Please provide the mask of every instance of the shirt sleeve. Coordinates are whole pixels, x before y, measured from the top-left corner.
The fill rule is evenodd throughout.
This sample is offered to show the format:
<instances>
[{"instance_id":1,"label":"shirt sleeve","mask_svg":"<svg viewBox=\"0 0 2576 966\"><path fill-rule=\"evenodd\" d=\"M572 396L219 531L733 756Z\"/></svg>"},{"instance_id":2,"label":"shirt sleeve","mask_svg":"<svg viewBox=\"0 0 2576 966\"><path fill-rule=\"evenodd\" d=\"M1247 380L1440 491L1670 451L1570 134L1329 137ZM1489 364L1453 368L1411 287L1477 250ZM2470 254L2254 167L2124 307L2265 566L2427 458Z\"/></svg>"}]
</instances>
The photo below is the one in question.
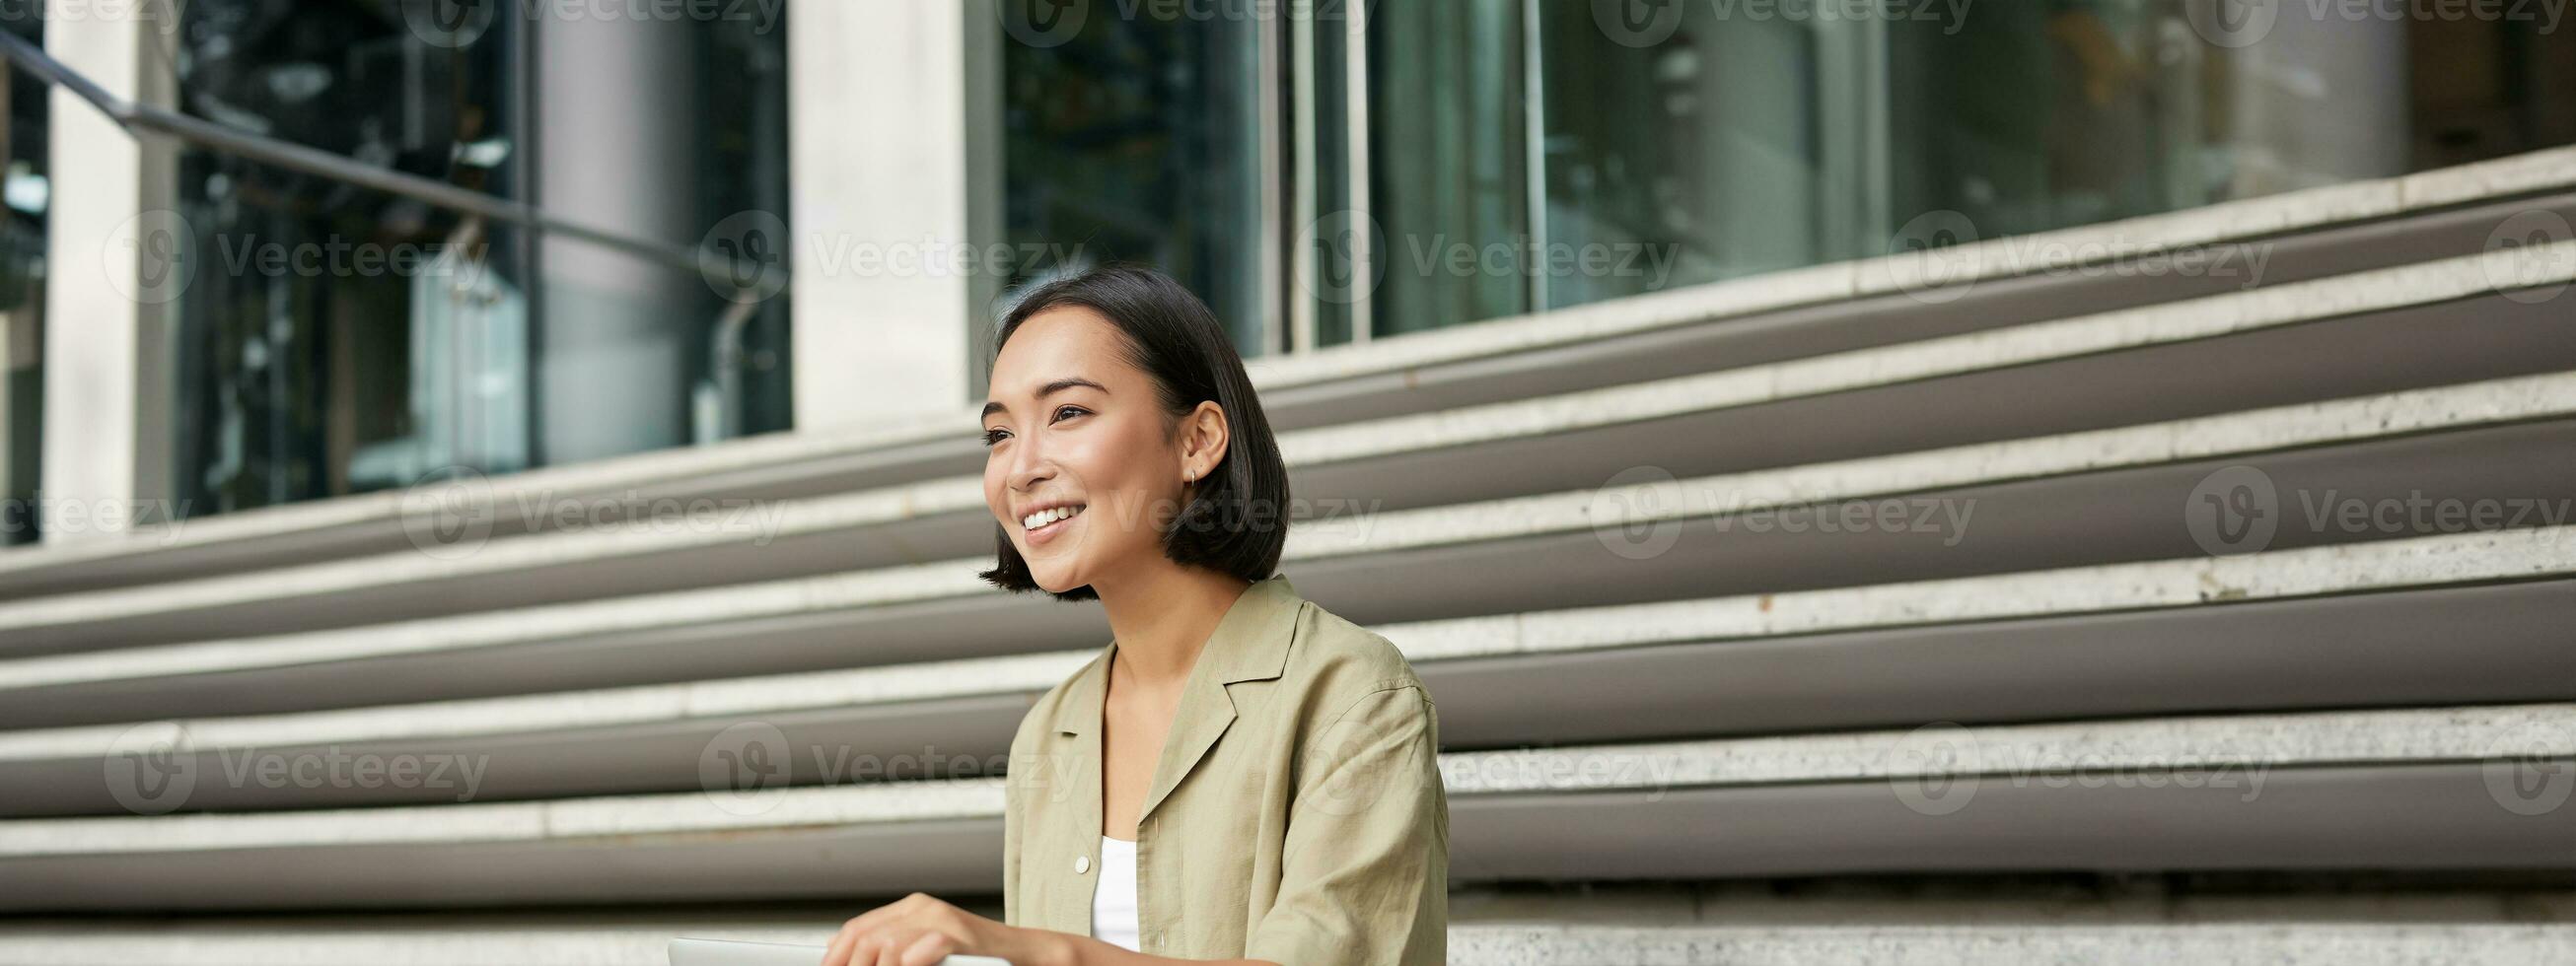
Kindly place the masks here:
<instances>
[{"instance_id":1,"label":"shirt sleeve","mask_svg":"<svg viewBox=\"0 0 2576 966\"><path fill-rule=\"evenodd\" d=\"M1024 818L1020 788L1028 779L1021 740L1015 738L1004 782L1004 852L1002 872L1002 885L1005 925L1026 925L1020 908L1024 903L1020 882L1020 875Z\"/></svg>"},{"instance_id":2,"label":"shirt sleeve","mask_svg":"<svg viewBox=\"0 0 2576 966\"><path fill-rule=\"evenodd\" d=\"M1428 966L1446 961L1448 808L1439 769L1436 709L1418 682L1385 686L1361 697L1300 754L1296 794L1283 847L1281 892L1246 944L1244 957L1292 966Z\"/></svg>"}]
</instances>

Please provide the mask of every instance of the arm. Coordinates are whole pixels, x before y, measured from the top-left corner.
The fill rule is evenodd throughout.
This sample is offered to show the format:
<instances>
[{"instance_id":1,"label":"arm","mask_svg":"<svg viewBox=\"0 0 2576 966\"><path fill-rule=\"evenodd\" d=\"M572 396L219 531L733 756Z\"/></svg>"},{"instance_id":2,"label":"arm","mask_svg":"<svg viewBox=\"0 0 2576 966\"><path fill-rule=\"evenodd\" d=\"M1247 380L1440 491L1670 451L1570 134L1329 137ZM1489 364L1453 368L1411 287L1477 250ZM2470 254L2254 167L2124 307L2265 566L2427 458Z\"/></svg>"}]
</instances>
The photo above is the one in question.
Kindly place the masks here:
<instances>
[{"instance_id":1,"label":"arm","mask_svg":"<svg viewBox=\"0 0 2576 966\"><path fill-rule=\"evenodd\" d=\"M1419 684L1392 682L1357 699L1303 751L1285 846L1280 894L1247 943L1246 958L1222 961L1233 966L1423 965L1444 961L1447 918L1447 806L1438 764L1436 710ZM949 954L993 955L1019 966L1155 966L1196 961L1134 953L1094 938L994 922L921 893L850 919L825 953L824 966L933 966ZM1005 920L1017 919L1017 827L1006 817Z\"/></svg>"},{"instance_id":2,"label":"arm","mask_svg":"<svg viewBox=\"0 0 2576 966\"><path fill-rule=\"evenodd\" d=\"M1209 962L1147 955L1126 950L1095 938L999 923L963 910L926 894L917 893L848 921L826 951L822 966L935 966L949 955L977 955L1001 958L1016 966L1162 966L1168 964ZM1221 961L1230 966L1277 966L1281 964L1247 959Z\"/></svg>"},{"instance_id":3,"label":"arm","mask_svg":"<svg viewBox=\"0 0 2576 966\"><path fill-rule=\"evenodd\" d=\"M929 966L954 953L1002 958L1017 966L1138 966L1186 961L1131 952L1094 938L1019 926L1024 919L1019 875L1022 852L1025 782L1040 771L1023 752L1025 734L1014 739L1012 757L1015 766L1005 781L1003 890L1004 914L1002 923L971 913L928 895L917 893L849 920L827 949L823 966L878 966L883 963Z\"/></svg>"},{"instance_id":4,"label":"arm","mask_svg":"<svg viewBox=\"0 0 2576 966\"><path fill-rule=\"evenodd\" d=\"M1441 963L1446 956L1448 808L1439 768L1436 708L1418 682L1392 682L1357 699L1301 755L1297 794L1284 846L1281 893L1247 943L1246 955L1263 960L1309 966Z\"/></svg>"}]
</instances>

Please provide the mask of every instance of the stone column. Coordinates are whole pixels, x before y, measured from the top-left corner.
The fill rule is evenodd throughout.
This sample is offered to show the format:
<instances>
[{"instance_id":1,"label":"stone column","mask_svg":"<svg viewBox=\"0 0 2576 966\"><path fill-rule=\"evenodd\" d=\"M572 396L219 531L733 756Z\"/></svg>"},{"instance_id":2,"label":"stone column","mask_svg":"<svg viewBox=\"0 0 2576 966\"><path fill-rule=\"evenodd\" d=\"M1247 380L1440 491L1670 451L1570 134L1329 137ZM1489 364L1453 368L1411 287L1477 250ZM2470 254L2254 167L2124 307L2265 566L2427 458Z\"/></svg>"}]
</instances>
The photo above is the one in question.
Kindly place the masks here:
<instances>
[{"instance_id":1,"label":"stone column","mask_svg":"<svg viewBox=\"0 0 2576 966\"><path fill-rule=\"evenodd\" d=\"M124 532L135 522L165 520L171 515L175 336L178 301L198 267L193 237L175 210L175 155L165 141L134 137L75 95L57 86L50 95L49 291L46 318L40 520L47 542L65 542ZM131 16L108 16L115 6L56 0L46 22L46 48L51 55L119 97L167 106L176 87L168 69L176 24L169 3L134 4Z\"/></svg>"}]
</instances>

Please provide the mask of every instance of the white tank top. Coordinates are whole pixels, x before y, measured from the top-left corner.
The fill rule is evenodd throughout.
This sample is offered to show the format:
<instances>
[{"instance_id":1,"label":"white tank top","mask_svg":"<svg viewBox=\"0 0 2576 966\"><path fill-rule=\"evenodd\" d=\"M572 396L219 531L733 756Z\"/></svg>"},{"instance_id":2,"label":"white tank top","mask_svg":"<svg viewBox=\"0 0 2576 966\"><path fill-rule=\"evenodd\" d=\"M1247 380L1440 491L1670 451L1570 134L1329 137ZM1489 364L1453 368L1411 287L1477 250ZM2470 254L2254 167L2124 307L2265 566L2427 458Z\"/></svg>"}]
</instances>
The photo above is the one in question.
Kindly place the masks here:
<instances>
[{"instance_id":1,"label":"white tank top","mask_svg":"<svg viewBox=\"0 0 2576 966\"><path fill-rule=\"evenodd\" d=\"M1130 951L1140 952L1137 893L1136 842L1119 840L1102 835L1100 874L1093 902L1093 936Z\"/></svg>"}]
</instances>

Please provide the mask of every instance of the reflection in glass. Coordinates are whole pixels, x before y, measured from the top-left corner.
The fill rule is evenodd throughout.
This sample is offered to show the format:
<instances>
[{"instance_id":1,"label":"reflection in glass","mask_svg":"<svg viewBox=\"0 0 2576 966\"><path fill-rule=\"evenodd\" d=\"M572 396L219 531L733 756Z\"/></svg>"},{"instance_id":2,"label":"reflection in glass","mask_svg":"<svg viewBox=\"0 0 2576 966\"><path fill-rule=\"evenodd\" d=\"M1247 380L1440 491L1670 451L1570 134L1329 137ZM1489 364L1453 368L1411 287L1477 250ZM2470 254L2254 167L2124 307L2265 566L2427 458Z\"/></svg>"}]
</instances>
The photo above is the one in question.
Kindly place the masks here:
<instances>
[{"instance_id":1,"label":"reflection in glass","mask_svg":"<svg viewBox=\"0 0 2576 966\"><path fill-rule=\"evenodd\" d=\"M2341 18L2285 9L2259 43L2218 43L2182 0L2057 0L1975 5L1841 5L1864 15L1822 15L1823 5L1377 1L1369 26L1368 204L1388 243L1371 329L1380 336L1889 252L1915 218L1934 214L1983 238L2044 231L2480 160L2576 141L2576 51L2536 18ZM1675 17L1641 24L1595 19L1617 9ZM1526 135L1523 92L1536 85L1539 131ZM1536 30L1536 59L1524 64L1522 29ZM1316 178L1338 173L1324 154Z\"/></svg>"},{"instance_id":2,"label":"reflection in glass","mask_svg":"<svg viewBox=\"0 0 2576 966\"><path fill-rule=\"evenodd\" d=\"M739 310L692 271L656 261L639 269L594 246L212 151L186 150L178 158L179 213L198 269L178 302L177 495L192 512L216 512L409 485L427 474L510 471L784 428L788 423L785 298ZM172 66L183 110L236 128L507 199L536 200L553 216L686 251L725 216L750 209L785 215L784 25L733 17L534 19L499 15L467 44L429 43L391 5L315 5L277 0L202 0L189 4ZM610 64L679 83L660 89L612 83L599 71ZM549 78L558 78L543 126L532 110ZM605 285L581 270L605 262L619 267Z\"/></svg>"},{"instance_id":3,"label":"reflection in glass","mask_svg":"<svg viewBox=\"0 0 2576 966\"><path fill-rule=\"evenodd\" d=\"M1381 281L1371 296L1372 334L1382 336L1525 312L1531 305L1531 277L1525 266L1530 226L1520 3L1383 2L1373 5L1367 29L1370 212L1382 232Z\"/></svg>"},{"instance_id":4,"label":"reflection in glass","mask_svg":"<svg viewBox=\"0 0 2576 966\"><path fill-rule=\"evenodd\" d=\"M1074 263L1142 262L1168 271L1208 302L1247 358L1270 351L1263 341L1272 307L1263 304L1263 171L1259 112L1261 24L1248 17L1188 16L1180 6L1148 4L1131 16L1090 16L1073 38L1052 47L1016 42L1003 44L1004 231L1020 257L1013 287Z\"/></svg>"},{"instance_id":5,"label":"reflection in glass","mask_svg":"<svg viewBox=\"0 0 2576 966\"><path fill-rule=\"evenodd\" d=\"M1646 47L1612 37L1596 24L1591 4L1541 4L1545 56L1546 180L1549 239L1561 255L1548 281L1551 308L1844 258L1854 212L1847 200L1864 195L1831 149L1866 150L1865 142L1829 143L1832 126L1859 124L1867 115L1866 95L1855 84L1835 83L1826 70L1858 67L1834 56L1867 37L1868 27L1846 21L1804 22L1780 18L1725 20L1716 6L1686 3L1670 39Z\"/></svg>"},{"instance_id":6,"label":"reflection in glass","mask_svg":"<svg viewBox=\"0 0 2576 966\"><path fill-rule=\"evenodd\" d=\"M46 278L46 224L49 207L48 89L0 68L0 92L4 92L9 118L0 133L0 205L6 205L0 227L0 545L32 542L38 538L35 502L40 485L43 382L43 336ZM0 27L41 46L44 26L34 8L10 8L0 15Z\"/></svg>"}]
</instances>

